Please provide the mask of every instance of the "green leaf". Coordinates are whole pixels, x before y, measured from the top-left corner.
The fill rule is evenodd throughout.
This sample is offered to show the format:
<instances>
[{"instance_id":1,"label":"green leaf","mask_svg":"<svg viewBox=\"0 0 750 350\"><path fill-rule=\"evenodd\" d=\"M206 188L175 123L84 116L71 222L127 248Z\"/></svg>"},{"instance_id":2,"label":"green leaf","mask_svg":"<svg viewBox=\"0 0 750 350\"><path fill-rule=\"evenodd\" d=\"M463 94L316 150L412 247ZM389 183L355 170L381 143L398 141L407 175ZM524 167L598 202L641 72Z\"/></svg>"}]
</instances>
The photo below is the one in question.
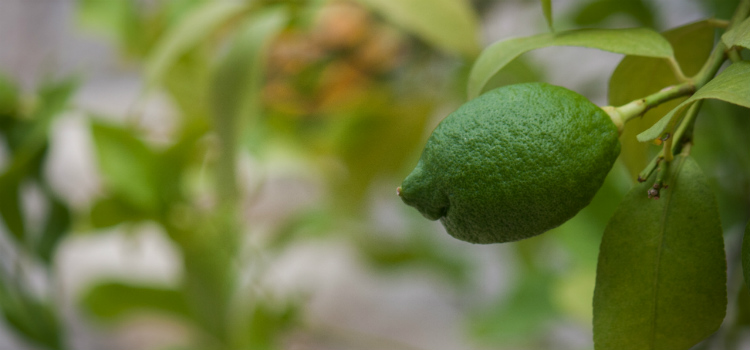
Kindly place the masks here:
<instances>
[{"instance_id":1,"label":"green leaf","mask_svg":"<svg viewBox=\"0 0 750 350\"><path fill-rule=\"evenodd\" d=\"M92 206L90 214L91 225L95 228L106 228L127 222L136 222L152 218L149 214L130 204L128 200L118 196L113 196L107 198L101 199Z\"/></svg>"},{"instance_id":2,"label":"green leaf","mask_svg":"<svg viewBox=\"0 0 750 350\"><path fill-rule=\"evenodd\" d=\"M613 106L619 106L659 91L667 86L675 85L679 82L666 60L658 58L635 56L625 56L613 73L609 82L608 94L609 104ZM670 43L674 50L676 60L686 75L691 76L697 73L708 58L713 47L715 28L707 19L669 30L662 34ZM653 155L649 153L650 144L639 142L635 136L647 129L682 101L682 99L676 99L665 103L649 110L640 118L631 120L620 137L621 147L621 154L620 158L626 166L632 179L636 179L638 175L646 166Z\"/></svg>"},{"instance_id":3,"label":"green leaf","mask_svg":"<svg viewBox=\"0 0 750 350\"><path fill-rule=\"evenodd\" d=\"M104 33L114 38L117 38L122 35L122 31L125 29L126 17L131 15L133 11L133 3L126 0L111 0L107 1L93 0L79 0L77 3L77 21L84 27L93 29L100 33Z\"/></svg>"},{"instance_id":4,"label":"green leaf","mask_svg":"<svg viewBox=\"0 0 750 350\"><path fill-rule=\"evenodd\" d=\"M18 106L20 101L18 88L17 84L0 71L0 131L5 123L5 118L12 118L18 110Z\"/></svg>"},{"instance_id":5,"label":"green leaf","mask_svg":"<svg viewBox=\"0 0 750 350\"><path fill-rule=\"evenodd\" d=\"M219 27L248 9L248 2L212 1L195 8L183 18L181 22L169 31L157 45L155 50L149 57L146 63L146 78L150 85L159 83L170 68L180 57L213 34Z\"/></svg>"},{"instance_id":6,"label":"green leaf","mask_svg":"<svg viewBox=\"0 0 750 350\"><path fill-rule=\"evenodd\" d=\"M287 16L283 9L270 9L250 17L241 25L228 53L221 61L218 66L211 86L211 100L214 114L223 120L235 120L226 125L233 129L239 125L233 124L242 118L257 117L258 109L258 100L263 77L265 52L270 41L284 26ZM217 124L217 128L224 126Z\"/></svg>"},{"instance_id":7,"label":"green leaf","mask_svg":"<svg viewBox=\"0 0 750 350\"><path fill-rule=\"evenodd\" d=\"M16 332L27 340L39 345L41 345L48 349L63 349L62 332L62 328L57 315L49 303L33 298L32 293L13 289L7 281L0 281L0 309L8 327Z\"/></svg>"},{"instance_id":8,"label":"green leaf","mask_svg":"<svg viewBox=\"0 0 750 350\"><path fill-rule=\"evenodd\" d=\"M48 142L48 131L53 119L65 108L77 85L77 81L72 78L45 84L39 91L39 103L30 116L31 122L15 124L9 135L4 135L13 153L11 161L4 173L0 174L0 214L7 228L19 242L24 242L25 230L19 194L21 184L28 175L39 175L39 173Z\"/></svg>"},{"instance_id":9,"label":"green leaf","mask_svg":"<svg viewBox=\"0 0 750 350\"><path fill-rule=\"evenodd\" d=\"M727 303L726 282L726 265L721 225L716 201L705 177L692 157L679 155L671 165L666 183L668 187L661 190L661 200L648 199L647 190L651 188L655 177L633 188L627 195L607 226L601 243L594 300L594 342L597 350L686 350L718 329L724 317Z\"/></svg>"},{"instance_id":10,"label":"green leaf","mask_svg":"<svg viewBox=\"0 0 750 350\"><path fill-rule=\"evenodd\" d=\"M147 212L154 212L158 209L159 201L159 191L157 183L158 169L155 153L142 141L134 136L131 131L118 127L98 122L92 121L92 132L97 154L98 163L104 179L114 192L121 195L130 202L130 204Z\"/></svg>"},{"instance_id":11,"label":"green leaf","mask_svg":"<svg viewBox=\"0 0 750 350\"><path fill-rule=\"evenodd\" d=\"M300 305L293 303L288 303L280 305L276 303L271 303L270 300L257 299L256 303L244 322L243 326L242 339L237 339L240 343L238 348L271 350L282 349L282 335L293 328L299 319L300 309Z\"/></svg>"},{"instance_id":12,"label":"green leaf","mask_svg":"<svg viewBox=\"0 0 750 350\"><path fill-rule=\"evenodd\" d=\"M627 1L613 0L594 0L587 3L583 3L575 12L573 19L575 24L582 27L595 27L600 25L613 16L627 16L638 22L641 26L653 28L655 26L653 5L645 3L643 0L631 0Z\"/></svg>"},{"instance_id":13,"label":"green leaf","mask_svg":"<svg viewBox=\"0 0 750 350\"><path fill-rule=\"evenodd\" d=\"M509 39L492 44L482 52L472 68L469 78L468 89L469 100L479 95L488 81L505 66L520 55L529 51L550 46L575 46L592 48L629 55L665 58L673 58L673 51L668 41L658 33L652 30L644 28L631 28L627 29L583 29L553 33L548 33L527 37Z\"/></svg>"},{"instance_id":14,"label":"green leaf","mask_svg":"<svg viewBox=\"0 0 750 350\"><path fill-rule=\"evenodd\" d=\"M413 33L425 41L445 51L472 57L478 53L480 48L479 37L479 20L469 1L465 0L358 0L380 14L393 23Z\"/></svg>"},{"instance_id":15,"label":"green leaf","mask_svg":"<svg viewBox=\"0 0 750 350\"><path fill-rule=\"evenodd\" d=\"M18 242L24 242L25 232L25 225L20 200L20 181L15 174L9 173L5 173L0 178L0 192L2 195L0 198L0 215L7 230L15 237Z\"/></svg>"},{"instance_id":16,"label":"green leaf","mask_svg":"<svg viewBox=\"0 0 750 350\"><path fill-rule=\"evenodd\" d=\"M637 136L638 140L642 142L647 142L660 138L666 133L670 132L675 126L679 120L678 116L694 102L701 99L716 99L731 103L745 107L750 108L750 62L741 61L732 64L728 67L689 98L673 109L666 115L650 128Z\"/></svg>"},{"instance_id":17,"label":"green leaf","mask_svg":"<svg viewBox=\"0 0 750 350\"><path fill-rule=\"evenodd\" d=\"M543 13L547 22L550 32L554 32L553 24L552 9L551 0L541 0L542 10L543 8Z\"/></svg>"},{"instance_id":18,"label":"green leaf","mask_svg":"<svg viewBox=\"0 0 750 350\"><path fill-rule=\"evenodd\" d=\"M729 49L735 46L743 47L750 50L750 18L743 21L739 26L728 31L722 35L722 40Z\"/></svg>"},{"instance_id":19,"label":"green leaf","mask_svg":"<svg viewBox=\"0 0 750 350\"><path fill-rule=\"evenodd\" d=\"M743 273L745 280L746 284L750 287L750 221L747 225L744 235L743 240L741 257L742 263Z\"/></svg>"},{"instance_id":20,"label":"green leaf","mask_svg":"<svg viewBox=\"0 0 750 350\"><path fill-rule=\"evenodd\" d=\"M472 335L483 343L494 344L518 344L530 339L538 338L548 328L550 320L559 314L553 302L551 292L554 286L553 274L537 271L524 271L520 281L516 283L509 296L500 301L497 305L485 307L475 316L470 325Z\"/></svg>"},{"instance_id":21,"label":"green leaf","mask_svg":"<svg viewBox=\"0 0 750 350\"><path fill-rule=\"evenodd\" d=\"M99 284L90 289L82 298L81 303L91 314L103 320L110 321L117 321L123 317L139 311L159 312L186 318L191 317L190 309L183 293L174 289L156 286L148 286L116 282L108 282Z\"/></svg>"},{"instance_id":22,"label":"green leaf","mask_svg":"<svg viewBox=\"0 0 750 350\"><path fill-rule=\"evenodd\" d=\"M36 254L46 263L51 265L55 250L60 240L68 231L71 225L71 214L69 208L62 202L58 199L48 195L50 206L42 233L35 245Z\"/></svg>"}]
</instances>

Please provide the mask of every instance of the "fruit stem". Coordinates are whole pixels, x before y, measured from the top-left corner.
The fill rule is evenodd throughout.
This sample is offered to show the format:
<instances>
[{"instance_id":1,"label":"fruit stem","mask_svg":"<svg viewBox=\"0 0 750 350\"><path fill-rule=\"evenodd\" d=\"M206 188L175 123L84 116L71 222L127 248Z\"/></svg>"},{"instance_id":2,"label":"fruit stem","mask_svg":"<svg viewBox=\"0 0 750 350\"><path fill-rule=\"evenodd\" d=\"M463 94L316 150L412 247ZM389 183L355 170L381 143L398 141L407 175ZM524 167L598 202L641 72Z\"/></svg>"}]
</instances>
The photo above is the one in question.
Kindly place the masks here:
<instances>
[{"instance_id":1,"label":"fruit stem","mask_svg":"<svg viewBox=\"0 0 750 350\"><path fill-rule=\"evenodd\" d=\"M614 113L618 114L622 121L626 123L631 120L642 115L648 110L670 100L680 97L689 95L695 92L696 86L691 80L680 84L667 87L659 91L644 98L638 99L621 106L614 108Z\"/></svg>"},{"instance_id":2,"label":"fruit stem","mask_svg":"<svg viewBox=\"0 0 750 350\"><path fill-rule=\"evenodd\" d=\"M611 106L603 106L605 107L601 107L609 116L611 120L617 128L618 130L619 135L621 135L624 130L624 123L622 117L616 109L615 107Z\"/></svg>"}]
</instances>

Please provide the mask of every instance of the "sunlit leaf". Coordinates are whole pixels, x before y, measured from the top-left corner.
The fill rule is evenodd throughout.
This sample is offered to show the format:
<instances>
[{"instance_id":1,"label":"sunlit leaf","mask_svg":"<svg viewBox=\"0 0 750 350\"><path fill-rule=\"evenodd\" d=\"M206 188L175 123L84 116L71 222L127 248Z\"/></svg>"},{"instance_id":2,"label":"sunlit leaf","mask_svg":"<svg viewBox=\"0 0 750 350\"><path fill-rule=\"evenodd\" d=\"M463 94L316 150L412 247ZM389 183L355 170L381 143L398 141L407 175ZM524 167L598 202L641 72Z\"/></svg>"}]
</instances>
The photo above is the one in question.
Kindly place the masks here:
<instances>
[{"instance_id":1,"label":"sunlit leaf","mask_svg":"<svg viewBox=\"0 0 750 350\"><path fill-rule=\"evenodd\" d=\"M735 46L743 47L750 50L750 18L743 21L739 26L728 31L722 35L722 40L728 48Z\"/></svg>"},{"instance_id":2,"label":"sunlit leaf","mask_svg":"<svg viewBox=\"0 0 750 350\"><path fill-rule=\"evenodd\" d=\"M237 35L232 42L229 52L221 59L212 78L210 89L210 103L215 121L214 127L221 143L222 156L219 160L225 162L218 165L220 174L218 194L219 198L228 198L236 195L235 184L236 180L233 166L225 161L233 162L240 134L245 131L246 122L252 117L258 117L258 101L263 74L264 51L274 34L281 30L285 22L286 15L282 8L264 11L247 19L239 29Z\"/></svg>"},{"instance_id":3,"label":"sunlit leaf","mask_svg":"<svg viewBox=\"0 0 750 350\"><path fill-rule=\"evenodd\" d=\"M111 0L107 1L93 0L80 0L76 2L77 8L77 21L84 27L93 29L99 32L105 33L114 37L118 37L123 29L124 18L130 11L130 7L133 3L126 0Z\"/></svg>"},{"instance_id":4,"label":"sunlit leaf","mask_svg":"<svg viewBox=\"0 0 750 350\"><path fill-rule=\"evenodd\" d=\"M637 136L638 140L642 142L647 142L661 137L666 133L670 132L679 120L678 116L694 102L701 99L716 99L731 103L745 107L750 108L750 62L741 61L732 64L705 85L689 98L673 109L666 115L650 128L643 132Z\"/></svg>"},{"instance_id":5,"label":"sunlit leaf","mask_svg":"<svg viewBox=\"0 0 750 350\"><path fill-rule=\"evenodd\" d=\"M542 9L549 28L551 32L554 32L553 23L552 11L552 7L551 0L541 0Z\"/></svg>"},{"instance_id":6,"label":"sunlit leaf","mask_svg":"<svg viewBox=\"0 0 750 350\"><path fill-rule=\"evenodd\" d=\"M677 84L678 80L666 60L658 58L635 56L625 56L613 73L609 82L608 94L609 104L613 106L619 106L659 91L665 87ZM670 43L674 49L675 57L685 75L691 76L697 73L707 59L713 47L715 29L707 19L666 31L662 34ZM636 179L638 175L646 166L650 160L649 147L654 147L649 144L639 142L636 137L639 133L644 131L681 102L681 98L665 103L648 110L642 117L630 120L620 137L621 147L621 153L620 158L627 167L632 179Z\"/></svg>"},{"instance_id":7,"label":"sunlit leaf","mask_svg":"<svg viewBox=\"0 0 750 350\"><path fill-rule=\"evenodd\" d=\"M647 192L654 182L654 178L635 187L630 191L608 224L601 244L594 300L594 341L597 350L617 349L622 350L686 350L714 332L721 325L727 305L726 282L726 265L722 232L716 201L705 177L693 159L688 156L677 156L670 167L666 183L668 187L661 190L661 199L648 199Z\"/></svg>"},{"instance_id":8,"label":"sunlit leaf","mask_svg":"<svg viewBox=\"0 0 750 350\"><path fill-rule=\"evenodd\" d=\"M220 1L211 1L195 8L183 18L181 22L170 30L158 44L146 63L146 78L150 84L159 83L177 59L200 43L205 40L223 24L248 9L248 4L244 2Z\"/></svg>"},{"instance_id":9,"label":"sunlit leaf","mask_svg":"<svg viewBox=\"0 0 750 350\"><path fill-rule=\"evenodd\" d=\"M520 55L529 51L550 46L575 46L592 48L629 55L665 58L673 57L673 51L668 41L658 33L646 28L630 28L628 29L584 29L553 33L548 33L527 37L509 39L492 44L482 52L472 68L468 84L468 95L470 100L479 95L488 81L505 66Z\"/></svg>"},{"instance_id":10,"label":"sunlit leaf","mask_svg":"<svg viewBox=\"0 0 750 350\"><path fill-rule=\"evenodd\" d=\"M476 55L480 50L479 37L479 21L469 1L465 0L358 0L381 14L390 21L413 33L427 42L449 52L470 56Z\"/></svg>"},{"instance_id":11,"label":"sunlit leaf","mask_svg":"<svg viewBox=\"0 0 750 350\"><path fill-rule=\"evenodd\" d=\"M210 110L207 85L209 85L211 69L210 68L210 55L204 50L193 50L186 53L181 59L177 60L165 74L162 79L162 84L177 108L184 118L188 120L192 120L207 119L210 115Z\"/></svg>"},{"instance_id":12,"label":"sunlit leaf","mask_svg":"<svg viewBox=\"0 0 750 350\"><path fill-rule=\"evenodd\" d=\"M116 321L135 312L155 312L164 313L175 316L189 318L191 314L184 295L176 290L163 287L123 283L119 282L109 282L99 284L88 290L81 300L83 307L96 317L108 321Z\"/></svg>"},{"instance_id":13,"label":"sunlit leaf","mask_svg":"<svg viewBox=\"0 0 750 350\"><path fill-rule=\"evenodd\" d=\"M97 155L99 166L106 184L110 186L113 191L125 197L131 204L145 211L153 212L157 209L159 202L159 195L157 183L157 163L155 154L144 142L133 135L132 131L99 122L92 121L92 133Z\"/></svg>"}]
</instances>

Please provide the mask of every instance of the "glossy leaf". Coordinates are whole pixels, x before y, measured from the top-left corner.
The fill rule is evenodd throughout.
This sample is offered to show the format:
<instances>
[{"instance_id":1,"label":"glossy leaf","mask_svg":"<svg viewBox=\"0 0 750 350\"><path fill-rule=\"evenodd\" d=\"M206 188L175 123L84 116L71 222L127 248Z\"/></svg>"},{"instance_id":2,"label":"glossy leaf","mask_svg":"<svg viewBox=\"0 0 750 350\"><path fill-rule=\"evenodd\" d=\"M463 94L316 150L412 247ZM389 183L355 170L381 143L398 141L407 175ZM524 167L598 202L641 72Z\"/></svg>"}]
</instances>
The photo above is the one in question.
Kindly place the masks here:
<instances>
[{"instance_id":1,"label":"glossy leaf","mask_svg":"<svg viewBox=\"0 0 750 350\"><path fill-rule=\"evenodd\" d=\"M471 5L470 1L464 0L358 0L402 28L413 33L425 41L442 49L449 52L470 56L476 55L480 51L479 34L479 20Z\"/></svg>"},{"instance_id":2,"label":"glossy leaf","mask_svg":"<svg viewBox=\"0 0 750 350\"><path fill-rule=\"evenodd\" d=\"M495 43L490 46L483 51L472 68L468 84L468 95L470 100L479 95L488 81L505 66L520 55L529 51L550 46L575 46L592 48L629 55L665 58L673 57L673 51L668 41L658 33L646 28L630 28L628 29L584 29L553 33L548 33L527 37L509 39Z\"/></svg>"},{"instance_id":3,"label":"glossy leaf","mask_svg":"<svg viewBox=\"0 0 750 350\"><path fill-rule=\"evenodd\" d=\"M106 184L110 186L113 191L121 195L129 201L131 205L141 208L141 210L153 212L157 209L159 202L159 195L157 183L157 165L155 153L142 141L134 136L131 131L118 127L97 122L92 122L92 132L97 154L98 163Z\"/></svg>"},{"instance_id":4,"label":"glossy leaf","mask_svg":"<svg viewBox=\"0 0 750 350\"><path fill-rule=\"evenodd\" d=\"M728 31L722 35L722 40L726 46L730 48L734 46L744 47L742 48L750 49L750 18L743 21L739 26Z\"/></svg>"},{"instance_id":5,"label":"glossy leaf","mask_svg":"<svg viewBox=\"0 0 750 350\"><path fill-rule=\"evenodd\" d=\"M608 104L614 106L619 106L659 91L665 87L677 84L678 80L666 60L658 58L635 56L625 56L610 77L608 92ZM662 34L670 43L674 49L675 57L685 75L691 76L697 73L707 59L713 47L715 28L708 21L704 20L666 31ZM649 151L650 144L639 142L635 136L647 129L681 102L684 98L670 101L649 110L642 117L630 120L620 137L621 147L621 153L620 158L626 166L632 179L636 179L639 173L646 167L652 156Z\"/></svg>"},{"instance_id":6,"label":"glossy leaf","mask_svg":"<svg viewBox=\"0 0 750 350\"><path fill-rule=\"evenodd\" d=\"M717 203L705 177L694 160L688 156L681 155L671 164L666 182L669 187L661 190L661 199L648 199L647 192L654 182L654 176L648 181L638 185L630 191L608 224L601 243L594 300L594 340L596 350L686 350L717 330L723 320L727 304L726 281L726 265L722 232Z\"/></svg>"},{"instance_id":7,"label":"glossy leaf","mask_svg":"<svg viewBox=\"0 0 750 350\"><path fill-rule=\"evenodd\" d=\"M158 44L146 63L146 79L151 84L159 83L170 68L180 57L206 39L222 25L248 9L248 5L242 2L220 1L212 1L195 8L183 18L181 22L169 31Z\"/></svg>"},{"instance_id":8,"label":"glossy leaf","mask_svg":"<svg viewBox=\"0 0 750 350\"><path fill-rule=\"evenodd\" d=\"M96 285L85 294L82 299L83 306L96 317L108 321L115 321L135 312L159 312L189 318L190 314L189 307L183 294L177 290L161 287L130 284L118 282L109 282Z\"/></svg>"},{"instance_id":9,"label":"glossy leaf","mask_svg":"<svg viewBox=\"0 0 750 350\"><path fill-rule=\"evenodd\" d=\"M646 142L662 137L666 133L670 132L679 120L679 116L694 102L701 99L716 99L731 103L745 107L750 108L750 62L741 61L733 64L728 67L689 98L673 109L666 115L650 128L637 136L639 141Z\"/></svg>"},{"instance_id":10,"label":"glossy leaf","mask_svg":"<svg viewBox=\"0 0 750 350\"><path fill-rule=\"evenodd\" d=\"M551 32L554 32L552 10L551 0L541 0L542 9L549 28Z\"/></svg>"}]
</instances>

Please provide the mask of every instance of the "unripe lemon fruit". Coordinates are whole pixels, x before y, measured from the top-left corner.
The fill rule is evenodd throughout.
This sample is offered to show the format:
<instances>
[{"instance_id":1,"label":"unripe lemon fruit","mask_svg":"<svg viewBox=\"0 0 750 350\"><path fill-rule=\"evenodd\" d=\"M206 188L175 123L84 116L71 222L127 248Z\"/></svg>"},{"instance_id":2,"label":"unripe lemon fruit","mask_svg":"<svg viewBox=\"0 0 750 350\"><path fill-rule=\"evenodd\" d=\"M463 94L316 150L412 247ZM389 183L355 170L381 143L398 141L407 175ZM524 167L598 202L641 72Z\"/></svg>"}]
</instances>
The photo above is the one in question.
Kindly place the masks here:
<instances>
[{"instance_id":1,"label":"unripe lemon fruit","mask_svg":"<svg viewBox=\"0 0 750 350\"><path fill-rule=\"evenodd\" d=\"M417 166L397 191L405 203L416 208L428 219L441 221L448 233L458 239L474 243L496 243L514 241L537 235L564 223L589 203L602 184L620 151L617 128L604 111L581 95L565 88L544 83L528 83L508 86L492 90L465 104L442 121L429 138Z\"/></svg>"}]
</instances>

